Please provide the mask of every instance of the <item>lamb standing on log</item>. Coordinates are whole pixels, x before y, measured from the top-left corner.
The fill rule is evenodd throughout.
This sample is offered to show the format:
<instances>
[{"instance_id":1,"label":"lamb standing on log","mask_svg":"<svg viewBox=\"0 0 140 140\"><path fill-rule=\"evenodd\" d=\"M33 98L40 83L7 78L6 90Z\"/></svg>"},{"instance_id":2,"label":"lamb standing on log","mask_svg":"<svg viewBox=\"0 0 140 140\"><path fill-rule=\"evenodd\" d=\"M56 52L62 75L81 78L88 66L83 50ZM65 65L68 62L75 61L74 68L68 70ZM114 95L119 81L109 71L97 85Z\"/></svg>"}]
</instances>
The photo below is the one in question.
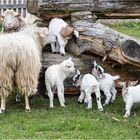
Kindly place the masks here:
<instances>
[{"instance_id":1,"label":"lamb standing on log","mask_svg":"<svg viewBox=\"0 0 140 140\"><path fill-rule=\"evenodd\" d=\"M51 44L51 48L53 53L58 53L59 51L61 55L65 55L65 48L68 41L68 39L70 39L74 34L78 39L79 35L79 32L75 30L74 29L74 28L69 26L66 22L61 19L57 18L54 18L50 21L49 26L49 33L55 36L57 40L56 42L52 43Z\"/></svg>"},{"instance_id":2,"label":"lamb standing on log","mask_svg":"<svg viewBox=\"0 0 140 140\"><path fill-rule=\"evenodd\" d=\"M129 117L130 116L130 112L132 107L134 103L136 103L140 102L140 92L139 94L140 90L140 85L134 86L139 82L137 81L132 81L134 82L128 81L130 82L119 82L119 83L122 87L123 85L122 92L123 99L126 105L125 106L125 112L126 110L124 117L125 118Z\"/></svg>"},{"instance_id":3,"label":"lamb standing on log","mask_svg":"<svg viewBox=\"0 0 140 140\"><path fill-rule=\"evenodd\" d=\"M28 100L28 96L35 94L37 90L38 78L41 67L41 58L40 49L43 36L44 37L46 37L46 28L40 29L42 28L34 27L29 27L27 30L25 27L25 30L20 32L5 34L1 34L0 37L0 86L1 106L0 113L4 112L6 108L5 109L6 100L7 96L11 93L12 89L16 86L20 92L21 94L25 96L25 107L26 111L30 111L29 101Z\"/></svg>"},{"instance_id":4,"label":"lamb standing on log","mask_svg":"<svg viewBox=\"0 0 140 140\"><path fill-rule=\"evenodd\" d=\"M54 107L53 103L53 99L54 93L57 87L58 96L61 107L65 107L64 91L64 87L63 82L69 74L75 70L74 65L74 64L71 59L71 57L68 59L63 61L61 64L53 65L49 67L48 68L45 73L45 82L48 93L49 98L50 102L50 108L53 108Z\"/></svg>"},{"instance_id":5,"label":"lamb standing on log","mask_svg":"<svg viewBox=\"0 0 140 140\"><path fill-rule=\"evenodd\" d=\"M80 86L81 93L78 100L80 102L82 102L84 98L84 101L88 104L87 108L90 109L92 108L92 99L91 94L94 93L95 93L96 97L96 100L98 108L99 111L103 111L103 108L101 102L100 93L99 84L93 75L90 74L80 75L80 71L78 70L77 69L77 73L73 78L73 83L76 87Z\"/></svg>"},{"instance_id":6,"label":"lamb standing on log","mask_svg":"<svg viewBox=\"0 0 140 140\"><path fill-rule=\"evenodd\" d=\"M94 61L94 66L92 70L92 75L94 75L99 83L100 83L100 91L101 89L104 93L106 97L105 103L102 105L104 106L109 104L110 100L112 101L110 102L114 102L115 101L117 92L115 88L115 80L119 79L121 77L117 76L119 75L113 76L107 73L104 73L104 70L101 66L97 65L96 61Z\"/></svg>"}]
</instances>

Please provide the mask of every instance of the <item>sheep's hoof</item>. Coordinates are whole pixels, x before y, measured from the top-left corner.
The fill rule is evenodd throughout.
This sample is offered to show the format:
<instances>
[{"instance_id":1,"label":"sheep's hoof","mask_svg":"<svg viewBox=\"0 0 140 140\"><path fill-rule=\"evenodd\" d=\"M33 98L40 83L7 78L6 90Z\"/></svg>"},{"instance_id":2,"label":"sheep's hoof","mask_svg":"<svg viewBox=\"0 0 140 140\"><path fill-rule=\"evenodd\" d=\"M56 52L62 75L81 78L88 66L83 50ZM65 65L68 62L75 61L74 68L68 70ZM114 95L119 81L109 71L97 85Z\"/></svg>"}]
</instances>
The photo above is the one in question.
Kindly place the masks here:
<instances>
[{"instance_id":1,"label":"sheep's hoof","mask_svg":"<svg viewBox=\"0 0 140 140\"><path fill-rule=\"evenodd\" d=\"M93 108L91 107L87 107L88 110L91 110Z\"/></svg>"},{"instance_id":2,"label":"sheep's hoof","mask_svg":"<svg viewBox=\"0 0 140 140\"><path fill-rule=\"evenodd\" d=\"M79 101L77 102L82 103L82 100L80 99L77 100Z\"/></svg>"},{"instance_id":3,"label":"sheep's hoof","mask_svg":"<svg viewBox=\"0 0 140 140\"><path fill-rule=\"evenodd\" d=\"M55 107L51 106L48 108L52 109Z\"/></svg>"},{"instance_id":4,"label":"sheep's hoof","mask_svg":"<svg viewBox=\"0 0 140 140\"><path fill-rule=\"evenodd\" d=\"M125 117L125 119L129 117L128 113L127 115L126 113L123 117L124 119Z\"/></svg>"},{"instance_id":5,"label":"sheep's hoof","mask_svg":"<svg viewBox=\"0 0 140 140\"><path fill-rule=\"evenodd\" d=\"M105 103L104 102L103 106L109 105Z\"/></svg>"},{"instance_id":6,"label":"sheep's hoof","mask_svg":"<svg viewBox=\"0 0 140 140\"><path fill-rule=\"evenodd\" d=\"M31 112L31 109L25 109L25 112Z\"/></svg>"},{"instance_id":7,"label":"sheep's hoof","mask_svg":"<svg viewBox=\"0 0 140 140\"><path fill-rule=\"evenodd\" d=\"M5 113L7 111L5 110L0 109L0 113Z\"/></svg>"},{"instance_id":8,"label":"sheep's hoof","mask_svg":"<svg viewBox=\"0 0 140 140\"><path fill-rule=\"evenodd\" d=\"M65 108L65 105L61 105L62 108Z\"/></svg>"}]
</instances>

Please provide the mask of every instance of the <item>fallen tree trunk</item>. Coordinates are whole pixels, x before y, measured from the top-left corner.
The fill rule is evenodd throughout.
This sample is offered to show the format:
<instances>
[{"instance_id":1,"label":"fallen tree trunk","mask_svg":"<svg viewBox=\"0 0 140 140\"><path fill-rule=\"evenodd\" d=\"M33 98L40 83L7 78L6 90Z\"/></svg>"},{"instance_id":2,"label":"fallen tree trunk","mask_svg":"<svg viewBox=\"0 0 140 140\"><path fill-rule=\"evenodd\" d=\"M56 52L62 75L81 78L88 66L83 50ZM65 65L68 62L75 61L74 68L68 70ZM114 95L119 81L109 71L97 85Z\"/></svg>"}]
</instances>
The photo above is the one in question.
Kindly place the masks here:
<instances>
[{"instance_id":1,"label":"fallen tree trunk","mask_svg":"<svg viewBox=\"0 0 140 140\"><path fill-rule=\"evenodd\" d=\"M68 50L78 56L79 55L85 52L89 52L92 53L97 54L105 58L106 57L108 57L116 61L121 64L131 64L140 67L140 40L134 38L121 33L114 30L102 24L98 23L93 23L92 18L93 17L88 15L90 15L90 12L82 12L84 13L78 12L80 13L73 13L71 16L72 23L74 27L78 30L79 28L83 30L83 33L82 31L80 37L76 42L77 45L75 45L70 43L68 46Z\"/></svg>"},{"instance_id":2,"label":"fallen tree trunk","mask_svg":"<svg viewBox=\"0 0 140 140\"><path fill-rule=\"evenodd\" d=\"M116 0L118 1L112 0L52 0L37 0L31 1L33 0L28 0L27 7L29 12L37 15L42 18L46 20L50 19L54 17L67 17L71 15L71 13L75 12L84 11L89 11L96 15L99 18L126 18L140 18L140 1L136 0Z\"/></svg>"}]
</instances>

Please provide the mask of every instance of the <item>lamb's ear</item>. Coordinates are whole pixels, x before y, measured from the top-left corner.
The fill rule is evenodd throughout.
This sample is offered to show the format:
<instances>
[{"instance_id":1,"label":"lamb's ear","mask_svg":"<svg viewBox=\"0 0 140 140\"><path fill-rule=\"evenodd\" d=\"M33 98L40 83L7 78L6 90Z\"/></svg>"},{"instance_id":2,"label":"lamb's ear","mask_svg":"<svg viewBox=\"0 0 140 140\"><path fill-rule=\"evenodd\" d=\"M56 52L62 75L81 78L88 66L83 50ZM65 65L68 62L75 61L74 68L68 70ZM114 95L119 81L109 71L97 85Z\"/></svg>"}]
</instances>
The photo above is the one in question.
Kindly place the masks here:
<instances>
[{"instance_id":1,"label":"lamb's ear","mask_svg":"<svg viewBox=\"0 0 140 140\"><path fill-rule=\"evenodd\" d=\"M16 13L14 17L16 17L20 18L22 16L20 14Z\"/></svg>"},{"instance_id":2,"label":"lamb's ear","mask_svg":"<svg viewBox=\"0 0 140 140\"><path fill-rule=\"evenodd\" d=\"M80 75L80 72L77 68L76 71L77 75Z\"/></svg>"},{"instance_id":3,"label":"lamb's ear","mask_svg":"<svg viewBox=\"0 0 140 140\"><path fill-rule=\"evenodd\" d=\"M128 86L135 86L138 82L138 80L134 81L130 81L128 82Z\"/></svg>"},{"instance_id":4,"label":"lamb's ear","mask_svg":"<svg viewBox=\"0 0 140 140\"><path fill-rule=\"evenodd\" d=\"M125 82L118 82L118 84L122 87L127 83Z\"/></svg>"},{"instance_id":5,"label":"lamb's ear","mask_svg":"<svg viewBox=\"0 0 140 140\"><path fill-rule=\"evenodd\" d=\"M94 63L94 67L96 67L97 64L95 59L93 65Z\"/></svg>"},{"instance_id":6,"label":"lamb's ear","mask_svg":"<svg viewBox=\"0 0 140 140\"><path fill-rule=\"evenodd\" d=\"M79 32L75 30L74 31L74 35L77 37L75 38L79 38Z\"/></svg>"}]
</instances>

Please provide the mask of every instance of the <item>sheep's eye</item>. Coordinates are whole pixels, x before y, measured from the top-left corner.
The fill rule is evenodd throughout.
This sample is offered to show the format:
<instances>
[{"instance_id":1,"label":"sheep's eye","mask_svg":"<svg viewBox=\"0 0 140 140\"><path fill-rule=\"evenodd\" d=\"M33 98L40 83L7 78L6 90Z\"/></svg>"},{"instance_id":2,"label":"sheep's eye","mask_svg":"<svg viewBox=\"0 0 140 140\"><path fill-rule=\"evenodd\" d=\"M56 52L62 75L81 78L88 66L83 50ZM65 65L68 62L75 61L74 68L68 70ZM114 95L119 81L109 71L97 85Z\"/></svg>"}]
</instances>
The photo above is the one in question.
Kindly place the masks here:
<instances>
[{"instance_id":1,"label":"sheep's eye","mask_svg":"<svg viewBox=\"0 0 140 140\"><path fill-rule=\"evenodd\" d=\"M69 68L72 66L67 66Z\"/></svg>"}]
</instances>

